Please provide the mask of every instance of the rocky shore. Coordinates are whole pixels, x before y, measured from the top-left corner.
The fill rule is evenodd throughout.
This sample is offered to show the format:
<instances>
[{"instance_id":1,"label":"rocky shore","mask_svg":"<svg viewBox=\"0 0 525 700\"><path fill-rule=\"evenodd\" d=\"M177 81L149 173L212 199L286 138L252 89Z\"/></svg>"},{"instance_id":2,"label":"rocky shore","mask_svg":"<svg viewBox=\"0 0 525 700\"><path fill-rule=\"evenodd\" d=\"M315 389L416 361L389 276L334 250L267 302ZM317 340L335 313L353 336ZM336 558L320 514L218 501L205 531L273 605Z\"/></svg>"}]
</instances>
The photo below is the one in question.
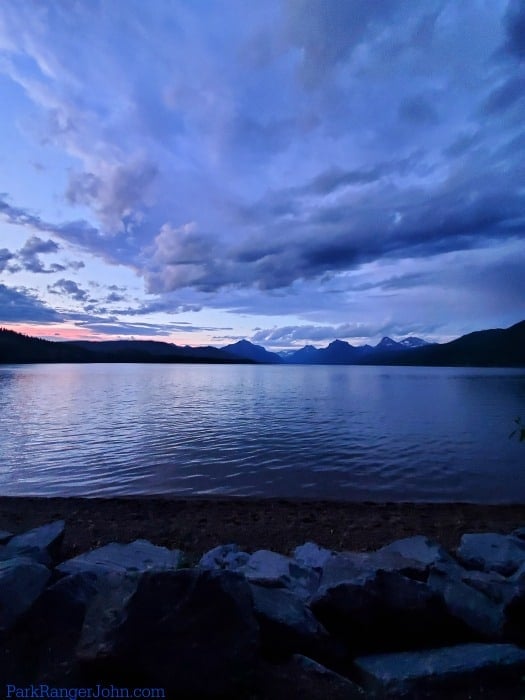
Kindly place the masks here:
<instances>
[{"instance_id":1,"label":"rocky shore","mask_svg":"<svg viewBox=\"0 0 525 700\"><path fill-rule=\"evenodd\" d=\"M70 689L95 692L97 688L117 696L120 689L160 689L170 698L445 698L518 698L523 695L525 670L525 527L509 533L465 533L452 552L423 534L402 538L368 552L339 551L311 542L303 543L287 555L266 549L249 550L236 544L217 545L195 560L180 549L160 546L141 538L126 544L114 542L71 556L62 547L68 530L61 519L15 535L0 531L0 680L8 697L25 688Z\"/></svg>"}]
</instances>

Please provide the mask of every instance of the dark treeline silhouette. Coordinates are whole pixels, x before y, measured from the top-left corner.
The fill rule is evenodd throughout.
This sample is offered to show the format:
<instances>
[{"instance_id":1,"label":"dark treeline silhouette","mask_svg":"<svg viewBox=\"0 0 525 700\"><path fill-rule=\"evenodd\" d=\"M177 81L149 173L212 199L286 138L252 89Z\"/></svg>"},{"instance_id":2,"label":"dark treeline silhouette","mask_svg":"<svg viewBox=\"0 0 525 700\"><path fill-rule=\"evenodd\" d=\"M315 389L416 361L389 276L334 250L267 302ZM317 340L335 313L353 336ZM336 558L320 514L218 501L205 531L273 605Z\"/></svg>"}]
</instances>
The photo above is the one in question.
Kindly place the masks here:
<instances>
[{"instance_id":1,"label":"dark treeline silhouette","mask_svg":"<svg viewBox=\"0 0 525 700\"><path fill-rule=\"evenodd\" d=\"M230 363L384 365L445 366L514 367L525 367L525 320L505 329L496 329L473 332L450 342L441 344L430 344L417 338L407 338L399 342L386 337L375 347L368 345L357 347L340 340L335 340L326 347L318 349L308 346L281 356L244 340L222 348L179 346L166 342L142 340L84 341L51 341L30 337L10 330L0 329L0 363L82 362Z\"/></svg>"}]
</instances>

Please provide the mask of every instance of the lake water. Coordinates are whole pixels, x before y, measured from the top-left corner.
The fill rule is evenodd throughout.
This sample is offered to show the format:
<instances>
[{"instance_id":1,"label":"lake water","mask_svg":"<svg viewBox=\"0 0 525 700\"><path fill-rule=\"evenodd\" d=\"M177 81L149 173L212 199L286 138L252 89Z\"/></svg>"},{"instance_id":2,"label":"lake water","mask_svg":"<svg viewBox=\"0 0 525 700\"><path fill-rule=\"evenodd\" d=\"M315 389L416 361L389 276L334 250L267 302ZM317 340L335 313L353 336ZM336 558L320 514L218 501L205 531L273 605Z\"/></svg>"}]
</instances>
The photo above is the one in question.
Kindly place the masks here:
<instances>
[{"instance_id":1,"label":"lake water","mask_svg":"<svg viewBox=\"0 0 525 700\"><path fill-rule=\"evenodd\" d=\"M0 367L0 493L6 495L42 495L223 494L380 501L410 501L525 502L525 445L508 438L515 416L525 417L525 371L504 369L313 366L255 366L122 364L70 365L12 365Z\"/></svg>"}]
</instances>

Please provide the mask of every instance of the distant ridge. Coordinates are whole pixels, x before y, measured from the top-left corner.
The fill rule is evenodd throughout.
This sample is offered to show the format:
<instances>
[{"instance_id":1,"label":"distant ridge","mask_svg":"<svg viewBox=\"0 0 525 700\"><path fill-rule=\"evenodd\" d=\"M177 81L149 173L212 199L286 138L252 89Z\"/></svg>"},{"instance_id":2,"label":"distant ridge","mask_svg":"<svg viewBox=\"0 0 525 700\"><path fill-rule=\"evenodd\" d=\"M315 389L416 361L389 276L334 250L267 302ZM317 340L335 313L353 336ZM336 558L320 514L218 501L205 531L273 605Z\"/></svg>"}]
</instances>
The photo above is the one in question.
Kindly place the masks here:
<instances>
[{"instance_id":1,"label":"distant ridge","mask_svg":"<svg viewBox=\"0 0 525 700\"><path fill-rule=\"evenodd\" d=\"M246 340L241 340L237 342L223 347L222 350L241 358L252 360L259 363L270 363L274 364L284 362L283 358L276 353L270 352L260 345L256 345Z\"/></svg>"},{"instance_id":2,"label":"distant ridge","mask_svg":"<svg viewBox=\"0 0 525 700\"><path fill-rule=\"evenodd\" d=\"M222 348L179 346L161 341L131 340L97 341L50 341L34 338L0 328L0 363L79 362L158 362L304 364L397 365L434 366L525 367L525 320L505 329L493 329L473 332L444 344L430 344L419 338L409 337L397 342L386 336L374 347L367 345L356 347L345 341L335 340L326 347L318 349L308 345L283 357L268 351L264 347L242 340Z\"/></svg>"}]
</instances>

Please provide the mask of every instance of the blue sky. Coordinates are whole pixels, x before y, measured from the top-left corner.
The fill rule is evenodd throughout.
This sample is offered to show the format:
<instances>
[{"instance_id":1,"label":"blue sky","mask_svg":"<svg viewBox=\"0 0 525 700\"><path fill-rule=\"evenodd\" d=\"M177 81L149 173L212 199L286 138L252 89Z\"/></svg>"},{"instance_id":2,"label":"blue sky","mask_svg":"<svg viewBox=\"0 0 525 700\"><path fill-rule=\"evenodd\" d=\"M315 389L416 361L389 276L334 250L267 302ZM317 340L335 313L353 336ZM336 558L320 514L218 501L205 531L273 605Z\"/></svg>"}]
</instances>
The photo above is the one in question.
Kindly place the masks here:
<instances>
[{"instance_id":1,"label":"blue sky","mask_svg":"<svg viewBox=\"0 0 525 700\"><path fill-rule=\"evenodd\" d=\"M273 349L326 344L337 337L358 344L411 334L440 341L482 328L507 326L525 318L525 5L517 0L272 0L263 3L240 0L37 0L2 0L0 12L0 324L45 337L95 338L146 337L178 343L223 345L244 337Z\"/></svg>"}]
</instances>

